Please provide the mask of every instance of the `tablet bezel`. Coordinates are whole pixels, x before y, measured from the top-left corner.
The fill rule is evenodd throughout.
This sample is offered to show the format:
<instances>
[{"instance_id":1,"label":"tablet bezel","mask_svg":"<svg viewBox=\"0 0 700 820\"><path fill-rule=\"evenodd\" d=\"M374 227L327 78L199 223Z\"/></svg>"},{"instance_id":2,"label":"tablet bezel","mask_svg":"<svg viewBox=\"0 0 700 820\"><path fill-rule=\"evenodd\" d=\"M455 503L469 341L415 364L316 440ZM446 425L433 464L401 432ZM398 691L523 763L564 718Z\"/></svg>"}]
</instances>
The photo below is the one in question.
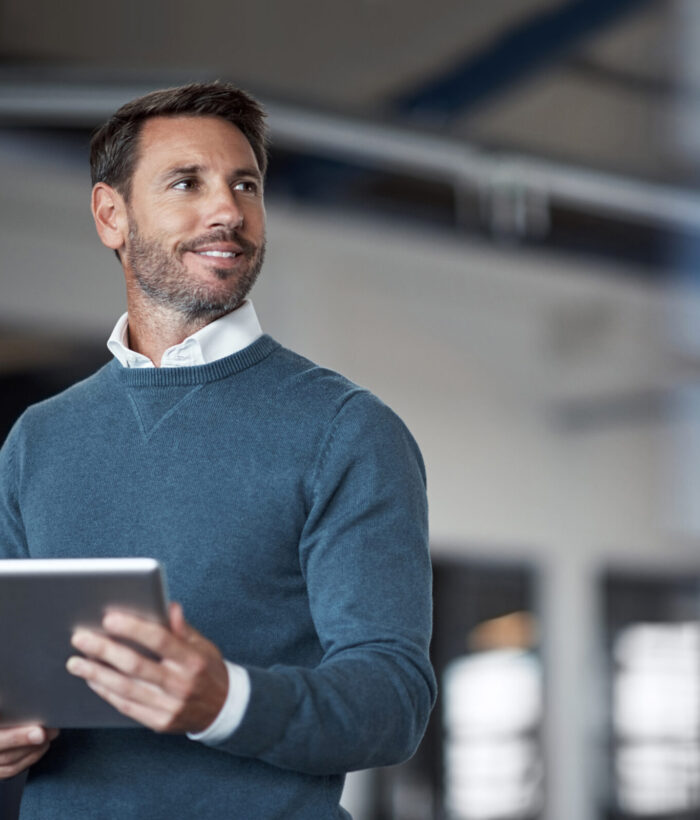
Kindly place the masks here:
<instances>
[{"instance_id":1,"label":"tablet bezel","mask_svg":"<svg viewBox=\"0 0 700 820\"><path fill-rule=\"evenodd\" d=\"M83 680L70 675L64 667L68 657L78 652L69 644L72 633L78 625L100 630L102 618L108 609L126 610L167 625L167 586L163 567L153 558L81 558L47 559L0 559L0 726L31 722L58 728L134 727L141 725L120 713L91 690Z\"/></svg>"}]
</instances>

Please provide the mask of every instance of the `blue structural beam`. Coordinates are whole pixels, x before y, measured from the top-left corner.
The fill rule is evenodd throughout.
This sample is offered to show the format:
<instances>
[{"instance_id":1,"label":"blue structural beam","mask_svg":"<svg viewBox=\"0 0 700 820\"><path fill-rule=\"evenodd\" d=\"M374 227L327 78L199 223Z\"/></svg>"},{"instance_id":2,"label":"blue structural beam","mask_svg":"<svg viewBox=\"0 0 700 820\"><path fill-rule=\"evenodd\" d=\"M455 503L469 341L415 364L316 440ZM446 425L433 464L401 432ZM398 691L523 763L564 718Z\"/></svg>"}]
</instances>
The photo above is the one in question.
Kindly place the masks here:
<instances>
[{"instance_id":1,"label":"blue structural beam","mask_svg":"<svg viewBox=\"0 0 700 820\"><path fill-rule=\"evenodd\" d=\"M557 7L537 14L525 20L441 76L434 78L420 89L397 99L399 112L434 122L445 123L468 112L472 108L491 99L567 55L586 38L597 33L627 14L637 11L652 2L658 3L663 0L568 0Z\"/></svg>"}]
</instances>

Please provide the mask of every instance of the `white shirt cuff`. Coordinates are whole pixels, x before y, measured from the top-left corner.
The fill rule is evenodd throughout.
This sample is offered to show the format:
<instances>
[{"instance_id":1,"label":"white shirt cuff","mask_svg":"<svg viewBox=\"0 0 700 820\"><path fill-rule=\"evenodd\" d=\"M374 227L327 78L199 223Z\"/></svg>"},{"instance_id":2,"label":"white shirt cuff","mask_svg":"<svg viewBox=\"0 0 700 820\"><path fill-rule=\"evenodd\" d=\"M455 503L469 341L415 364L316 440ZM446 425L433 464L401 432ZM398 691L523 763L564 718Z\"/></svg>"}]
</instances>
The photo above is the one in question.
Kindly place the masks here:
<instances>
[{"instance_id":1,"label":"white shirt cuff","mask_svg":"<svg viewBox=\"0 0 700 820\"><path fill-rule=\"evenodd\" d=\"M228 676L228 691L226 699L219 713L211 724L205 729L198 733L187 733L190 739L210 745L216 745L229 737L239 726L247 708L250 696L250 679L246 669L230 662L225 660Z\"/></svg>"}]
</instances>

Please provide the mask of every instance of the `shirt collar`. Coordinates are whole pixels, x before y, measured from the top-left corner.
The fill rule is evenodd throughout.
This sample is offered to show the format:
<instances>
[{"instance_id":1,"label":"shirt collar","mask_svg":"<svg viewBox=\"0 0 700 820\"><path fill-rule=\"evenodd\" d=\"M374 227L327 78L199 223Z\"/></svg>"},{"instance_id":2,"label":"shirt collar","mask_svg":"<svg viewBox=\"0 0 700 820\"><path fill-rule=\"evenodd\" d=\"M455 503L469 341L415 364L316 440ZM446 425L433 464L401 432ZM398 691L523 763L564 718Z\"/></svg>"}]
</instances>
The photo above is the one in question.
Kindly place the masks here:
<instances>
[{"instance_id":1,"label":"shirt collar","mask_svg":"<svg viewBox=\"0 0 700 820\"><path fill-rule=\"evenodd\" d=\"M204 365L238 352L256 341L263 334L252 302L246 299L237 309L210 323L178 344L166 349L161 360L161 367L172 367ZM124 313L118 320L107 342L107 347L112 354L124 367L133 368L155 367L153 363L147 356L130 349L128 345L128 314Z\"/></svg>"}]
</instances>

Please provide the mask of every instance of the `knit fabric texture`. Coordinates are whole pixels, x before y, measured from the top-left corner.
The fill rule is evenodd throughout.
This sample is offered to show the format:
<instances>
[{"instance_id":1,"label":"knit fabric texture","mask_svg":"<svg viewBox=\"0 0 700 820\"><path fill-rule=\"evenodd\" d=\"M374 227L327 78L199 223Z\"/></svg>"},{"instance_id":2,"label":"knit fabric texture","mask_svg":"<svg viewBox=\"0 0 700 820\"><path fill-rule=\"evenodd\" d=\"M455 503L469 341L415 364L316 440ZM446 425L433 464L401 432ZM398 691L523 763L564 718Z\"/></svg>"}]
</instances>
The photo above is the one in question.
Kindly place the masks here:
<instances>
[{"instance_id":1,"label":"knit fabric texture","mask_svg":"<svg viewBox=\"0 0 700 820\"><path fill-rule=\"evenodd\" d=\"M263 336L243 351L201 367L127 370L115 361L61 394L26 410L0 451L0 556L8 558L151 556L165 566L171 598L182 603L187 620L218 646L225 658L247 667L252 695L241 725L226 741L213 748L177 735L160 735L146 729L64 730L43 759L32 768L22 804L22 820L53 818L239 818L243 820L333 820L349 816L338 806L346 771L398 763L411 755L420 740L435 697L435 683L427 652L432 618L424 467L418 448L401 420L374 395Z\"/></svg>"}]
</instances>

